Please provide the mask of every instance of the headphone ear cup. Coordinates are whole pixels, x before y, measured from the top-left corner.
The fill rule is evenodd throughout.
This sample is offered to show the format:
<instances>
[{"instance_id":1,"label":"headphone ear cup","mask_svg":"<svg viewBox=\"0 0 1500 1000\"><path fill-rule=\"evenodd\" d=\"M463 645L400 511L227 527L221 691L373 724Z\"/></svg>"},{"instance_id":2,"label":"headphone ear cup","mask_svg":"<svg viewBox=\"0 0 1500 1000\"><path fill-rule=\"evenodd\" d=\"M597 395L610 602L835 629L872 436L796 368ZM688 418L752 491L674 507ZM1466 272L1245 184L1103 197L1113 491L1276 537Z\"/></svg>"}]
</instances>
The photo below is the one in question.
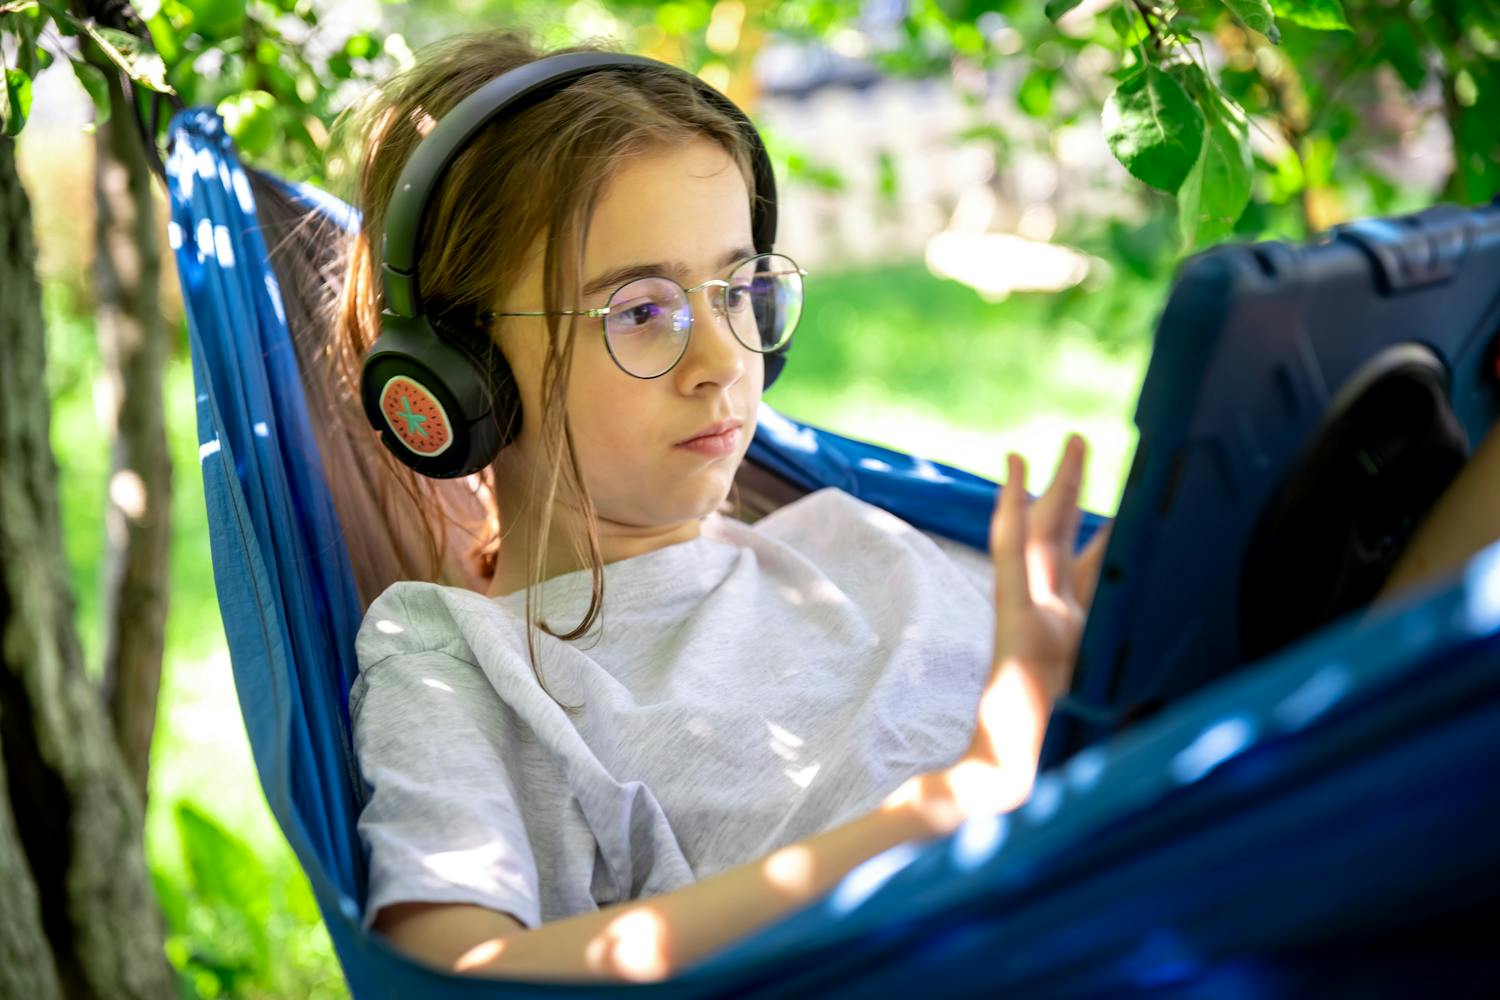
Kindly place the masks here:
<instances>
[{"instance_id":1,"label":"headphone ear cup","mask_svg":"<svg viewBox=\"0 0 1500 1000\"><path fill-rule=\"evenodd\" d=\"M474 345L476 350L470 353L477 368L485 373L485 383L489 390L491 401L492 421L495 431L495 447L496 453L513 442L518 435L521 427L522 412L521 401L513 371L499 346L486 334L466 333L458 336L448 335L454 344L464 344L466 340L482 339L485 346Z\"/></svg>"},{"instance_id":2,"label":"headphone ear cup","mask_svg":"<svg viewBox=\"0 0 1500 1000\"><path fill-rule=\"evenodd\" d=\"M472 357L435 329L425 316L410 318L387 312L381 316L381 333L365 359L361 374L361 402L371 426L381 432L381 438L388 450L407 466L424 475L439 479L466 476L491 464L500 446L488 373Z\"/></svg>"},{"instance_id":3,"label":"headphone ear cup","mask_svg":"<svg viewBox=\"0 0 1500 1000\"><path fill-rule=\"evenodd\" d=\"M770 388L785 366L788 352L790 348L790 341L787 344L776 350L763 355L765 370L762 392Z\"/></svg>"}]
</instances>

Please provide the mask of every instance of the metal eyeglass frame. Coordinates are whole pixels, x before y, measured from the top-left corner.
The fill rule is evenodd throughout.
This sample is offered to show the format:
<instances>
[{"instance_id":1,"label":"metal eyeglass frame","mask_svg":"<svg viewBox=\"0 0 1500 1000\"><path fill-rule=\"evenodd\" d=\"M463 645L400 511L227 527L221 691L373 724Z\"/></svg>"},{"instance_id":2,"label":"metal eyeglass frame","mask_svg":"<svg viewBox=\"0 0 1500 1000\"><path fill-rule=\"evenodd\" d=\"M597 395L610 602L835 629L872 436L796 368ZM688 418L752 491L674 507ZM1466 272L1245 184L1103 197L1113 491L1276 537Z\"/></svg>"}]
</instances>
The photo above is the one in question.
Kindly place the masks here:
<instances>
[{"instance_id":1,"label":"metal eyeglass frame","mask_svg":"<svg viewBox=\"0 0 1500 1000\"><path fill-rule=\"evenodd\" d=\"M623 366L610 347L605 319L611 312L610 305L586 310L556 310L549 314L582 316L601 319L600 331L604 338L607 352L620 370L637 379L649 380L661 377L672 371L685 355L691 340L693 319L691 296L697 290L706 287L730 288L730 281L720 278L708 279L690 288L684 288L679 282L667 275L646 275L628 279L611 291L607 304L622 289L635 282L652 278L668 281L682 291L689 317L688 334L676 359L661 372L651 376L638 375ZM786 254L773 252L751 255L732 264L730 270L731 277L747 263L763 257L778 256L792 263L795 272L804 279L809 273ZM510 311L504 312L488 311L480 314L480 319L487 322L501 316L548 316L549 311ZM795 330L795 325L782 343L764 351L745 342L729 319L731 333L741 345L759 354L766 354L781 348ZM725 292L718 295L714 312L726 317L727 310L724 306Z\"/></svg>"}]
</instances>

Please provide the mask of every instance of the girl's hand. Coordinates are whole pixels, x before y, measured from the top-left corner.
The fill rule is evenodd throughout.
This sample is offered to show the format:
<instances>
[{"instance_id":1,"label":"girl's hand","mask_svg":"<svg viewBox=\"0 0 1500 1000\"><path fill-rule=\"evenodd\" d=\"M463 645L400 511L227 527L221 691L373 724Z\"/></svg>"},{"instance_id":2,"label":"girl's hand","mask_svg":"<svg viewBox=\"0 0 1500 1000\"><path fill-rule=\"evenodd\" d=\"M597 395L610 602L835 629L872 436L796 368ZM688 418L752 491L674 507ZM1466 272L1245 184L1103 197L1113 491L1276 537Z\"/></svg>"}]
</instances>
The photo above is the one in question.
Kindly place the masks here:
<instances>
[{"instance_id":1,"label":"girl's hand","mask_svg":"<svg viewBox=\"0 0 1500 1000\"><path fill-rule=\"evenodd\" d=\"M1086 451L1083 439L1073 434L1068 440L1052 482L1045 494L1032 504L1025 491L1026 465L1017 454L1007 455L1008 478L991 521L990 546L995 566L996 635L993 665L996 669L1012 660L1037 677L1052 700L1068 690L1086 616L1098 578L1107 539L1107 528L1098 532L1075 560L1073 548L1082 513L1077 505Z\"/></svg>"},{"instance_id":2,"label":"girl's hand","mask_svg":"<svg viewBox=\"0 0 1500 1000\"><path fill-rule=\"evenodd\" d=\"M1068 441L1050 487L1034 504L1025 490L1025 465L1018 455L1008 455L1008 476L991 522L990 545L995 565L996 632L991 674L981 698L978 722L968 753L948 773L948 782L965 815L995 813L1016 807L1026 799L1034 781L1042 740L1054 700L1067 691L1107 541L1107 528L1100 530L1075 560L1073 550L1081 513L1077 505L1085 454L1084 440L1073 434Z\"/></svg>"},{"instance_id":3,"label":"girl's hand","mask_svg":"<svg viewBox=\"0 0 1500 1000\"><path fill-rule=\"evenodd\" d=\"M977 725L969 750L952 766L911 778L886 799L887 806L914 803L941 829L950 829L968 817L998 814L1024 803L1034 782L1042 740L1054 700L1067 690L1108 538L1108 526L1099 530L1076 560L1072 553L1081 513L1077 505L1085 453L1083 439L1070 436L1048 492L1032 504L1025 490L1025 463L1014 454L1008 456L1008 476L991 522L990 546L995 565L996 634L991 673L981 697Z\"/></svg>"}]
</instances>

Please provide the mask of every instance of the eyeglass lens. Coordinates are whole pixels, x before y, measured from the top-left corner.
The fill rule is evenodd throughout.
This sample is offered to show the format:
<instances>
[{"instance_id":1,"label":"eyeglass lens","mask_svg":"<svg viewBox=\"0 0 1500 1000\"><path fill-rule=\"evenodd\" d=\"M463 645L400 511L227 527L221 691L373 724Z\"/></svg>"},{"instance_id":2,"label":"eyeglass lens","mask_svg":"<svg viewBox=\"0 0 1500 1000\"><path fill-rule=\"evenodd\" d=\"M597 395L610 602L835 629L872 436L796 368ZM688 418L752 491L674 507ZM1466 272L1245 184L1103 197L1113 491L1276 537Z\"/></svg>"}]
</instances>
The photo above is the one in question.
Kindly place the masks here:
<instances>
[{"instance_id":1,"label":"eyeglass lens","mask_svg":"<svg viewBox=\"0 0 1500 1000\"><path fill-rule=\"evenodd\" d=\"M615 361L627 372L641 378L654 378L673 367L685 351L692 323L691 307L681 286L666 277L647 277L625 284L612 295L603 320L608 348ZM726 316L737 339L750 350L765 353L785 345L799 322L803 301L803 283L800 271L791 259L776 253L746 259L729 278L729 287L709 286L710 298L719 293L716 305Z\"/></svg>"}]
</instances>

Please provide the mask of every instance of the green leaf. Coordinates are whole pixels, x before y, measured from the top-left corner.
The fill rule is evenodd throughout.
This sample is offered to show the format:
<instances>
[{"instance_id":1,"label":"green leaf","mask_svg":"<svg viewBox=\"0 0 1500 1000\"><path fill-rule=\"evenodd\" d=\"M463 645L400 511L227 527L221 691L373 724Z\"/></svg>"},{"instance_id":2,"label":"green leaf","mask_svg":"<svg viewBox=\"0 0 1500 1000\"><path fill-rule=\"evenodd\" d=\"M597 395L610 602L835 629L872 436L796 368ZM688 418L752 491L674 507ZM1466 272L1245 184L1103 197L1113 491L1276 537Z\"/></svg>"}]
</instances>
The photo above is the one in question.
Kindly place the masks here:
<instances>
[{"instance_id":1,"label":"green leaf","mask_svg":"<svg viewBox=\"0 0 1500 1000\"><path fill-rule=\"evenodd\" d=\"M240 152L252 156L264 153L276 142L278 103L275 97L266 91L255 90L241 93L221 101L216 109L225 122L225 128L234 140Z\"/></svg>"},{"instance_id":2,"label":"green leaf","mask_svg":"<svg viewBox=\"0 0 1500 1000\"><path fill-rule=\"evenodd\" d=\"M182 47L179 41L178 32L162 10L158 9L156 13L146 19L146 25L151 36L153 46L157 52L169 66L177 64L183 56Z\"/></svg>"},{"instance_id":3,"label":"green leaf","mask_svg":"<svg viewBox=\"0 0 1500 1000\"><path fill-rule=\"evenodd\" d=\"M78 33L72 16L66 8L66 3L55 0L40 0L36 13L39 17L42 11L50 14L56 28L62 35L71 37ZM20 9L25 9L30 5L22 4ZM28 9L28 14L33 13Z\"/></svg>"},{"instance_id":4,"label":"green leaf","mask_svg":"<svg viewBox=\"0 0 1500 1000\"><path fill-rule=\"evenodd\" d=\"M1247 121L1238 108L1221 104L1208 115L1201 152L1178 192L1179 225L1185 246L1205 246L1218 242L1230 234L1249 201L1253 172L1249 146Z\"/></svg>"},{"instance_id":5,"label":"green leaf","mask_svg":"<svg viewBox=\"0 0 1500 1000\"><path fill-rule=\"evenodd\" d=\"M1056 71L1044 69L1035 69L1024 78L1018 90L1016 98L1018 106L1028 115L1034 118L1045 118L1051 115L1053 108L1052 90L1056 76Z\"/></svg>"},{"instance_id":6,"label":"green leaf","mask_svg":"<svg viewBox=\"0 0 1500 1000\"><path fill-rule=\"evenodd\" d=\"M158 92L170 94L174 92L166 80L166 67L161 57L154 52L145 49L140 39L120 30L104 27L97 27L89 21L82 21L70 18L76 26L90 37L101 49L107 58L119 65L135 83Z\"/></svg>"},{"instance_id":7,"label":"green leaf","mask_svg":"<svg viewBox=\"0 0 1500 1000\"><path fill-rule=\"evenodd\" d=\"M192 27L209 40L218 41L239 35L243 32L246 18L246 0L185 0L185 4L193 13Z\"/></svg>"},{"instance_id":8,"label":"green leaf","mask_svg":"<svg viewBox=\"0 0 1500 1000\"><path fill-rule=\"evenodd\" d=\"M263 905L265 874L258 858L246 845L188 800L178 800L175 815L193 890L206 899L227 904L243 912Z\"/></svg>"},{"instance_id":9,"label":"green leaf","mask_svg":"<svg viewBox=\"0 0 1500 1000\"><path fill-rule=\"evenodd\" d=\"M1269 0L1225 0L1225 5L1249 28L1264 35L1274 43L1279 43L1280 35L1275 23L1275 18Z\"/></svg>"},{"instance_id":10,"label":"green leaf","mask_svg":"<svg viewBox=\"0 0 1500 1000\"><path fill-rule=\"evenodd\" d=\"M39 51L43 51L37 43L37 37L40 26L40 8L33 3L17 11L11 4L0 4L0 20L7 14L20 12L21 16L15 18L8 23L14 24L18 36L17 67L33 79L39 71L37 56Z\"/></svg>"},{"instance_id":11,"label":"green leaf","mask_svg":"<svg viewBox=\"0 0 1500 1000\"><path fill-rule=\"evenodd\" d=\"M3 121L3 133L8 136L16 136L22 130L29 114L32 99L31 78L20 69L5 69L5 85L0 103L0 121Z\"/></svg>"},{"instance_id":12,"label":"green leaf","mask_svg":"<svg viewBox=\"0 0 1500 1000\"><path fill-rule=\"evenodd\" d=\"M1045 14L1048 19L1055 21L1065 14L1079 5L1083 0L1047 0L1045 7Z\"/></svg>"},{"instance_id":13,"label":"green leaf","mask_svg":"<svg viewBox=\"0 0 1500 1000\"><path fill-rule=\"evenodd\" d=\"M1318 30L1353 30L1346 19L1340 0L1270 0L1272 10L1278 19L1292 22L1307 28Z\"/></svg>"},{"instance_id":14,"label":"green leaf","mask_svg":"<svg viewBox=\"0 0 1500 1000\"><path fill-rule=\"evenodd\" d=\"M1383 28L1379 53L1392 67L1410 91L1416 92L1427 78L1428 71L1421 43L1408 26L1400 22L1392 21Z\"/></svg>"},{"instance_id":15,"label":"green leaf","mask_svg":"<svg viewBox=\"0 0 1500 1000\"><path fill-rule=\"evenodd\" d=\"M1170 193L1176 192L1194 166L1203 144L1204 120L1202 113L1180 84L1154 66L1148 65L1121 82L1104 106L1102 120L1106 141L1117 159L1136 177L1149 185Z\"/></svg>"},{"instance_id":16,"label":"green leaf","mask_svg":"<svg viewBox=\"0 0 1500 1000\"><path fill-rule=\"evenodd\" d=\"M97 67L82 60L70 60L74 71L80 82L93 101L96 111L95 128L109 121L111 113L111 101L107 81L102 71Z\"/></svg>"}]
</instances>

